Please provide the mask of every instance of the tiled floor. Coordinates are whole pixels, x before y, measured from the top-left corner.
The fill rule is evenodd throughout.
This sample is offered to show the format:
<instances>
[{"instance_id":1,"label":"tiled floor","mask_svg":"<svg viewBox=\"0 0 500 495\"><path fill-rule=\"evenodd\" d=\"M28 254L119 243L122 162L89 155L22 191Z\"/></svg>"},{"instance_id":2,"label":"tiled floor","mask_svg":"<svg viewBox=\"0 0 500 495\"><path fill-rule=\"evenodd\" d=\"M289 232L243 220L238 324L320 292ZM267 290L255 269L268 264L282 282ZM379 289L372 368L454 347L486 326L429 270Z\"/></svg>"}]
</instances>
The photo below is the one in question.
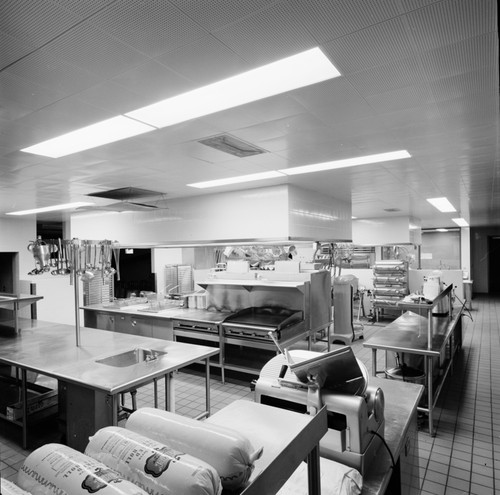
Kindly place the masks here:
<instances>
[{"instance_id":1,"label":"tiled floor","mask_svg":"<svg viewBox=\"0 0 500 495\"><path fill-rule=\"evenodd\" d=\"M500 491L500 345L500 297L484 297L475 297L472 318L464 317L463 347L455 366L453 375L448 378L435 411L436 436L431 438L423 428L419 433L419 460L423 495L455 495L459 494L492 495ZM193 418L204 411L204 381L199 374L179 372L174 376L176 412ZM20 435L18 429L0 420L0 475L15 482L17 471L30 450L23 450L19 445ZM230 378L224 386L217 378L211 381L211 411L215 412L236 399L254 400L248 379ZM358 340L353 343L355 354L371 371L371 350L363 348L363 340ZM49 425L37 432L36 442L32 447L54 440L55 424L51 430ZM143 387L138 394L139 407L153 404L153 387ZM364 340L389 321L382 321L376 324L361 320L364 325ZM163 407L163 389L159 383L159 407Z\"/></svg>"}]
</instances>

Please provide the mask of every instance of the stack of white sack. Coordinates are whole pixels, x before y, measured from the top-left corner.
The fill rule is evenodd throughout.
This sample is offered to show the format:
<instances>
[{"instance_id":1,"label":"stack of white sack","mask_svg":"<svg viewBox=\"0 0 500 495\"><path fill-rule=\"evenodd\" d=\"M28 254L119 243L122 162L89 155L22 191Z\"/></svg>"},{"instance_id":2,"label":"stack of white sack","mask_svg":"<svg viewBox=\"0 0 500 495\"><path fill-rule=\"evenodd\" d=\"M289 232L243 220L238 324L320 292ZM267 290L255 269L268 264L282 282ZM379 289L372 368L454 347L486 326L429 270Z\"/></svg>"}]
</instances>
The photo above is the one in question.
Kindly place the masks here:
<instances>
[{"instance_id":1,"label":"stack of white sack","mask_svg":"<svg viewBox=\"0 0 500 495\"><path fill-rule=\"evenodd\" d=\"M222 488L218 474L212 466L201 460L190 455L172 448L169 444L148 438L142 435L123 428L110 426L103 428L91 437L86 449L85 454L103 463L116 471L126 479L140 487L150 494L163 495L220 495Z\"/></svg>"},{"instance_id":2,"label":"stack of white sack","mask_svg":"<svg viewBox=\"0 0 500 495\"><path fill-rule=\"evenodd\" d=\"M254 468L254 463L262 454L262 447L255 450L249 439L237 431L232 429L185 417L170 412L152 408L141 408L131 414L127 421L126 428L145 436L166 444L177 450L184 452L204 461L214 467L219 474L223 488L233 490L241 487L247 483Z\"/></svg>"},{"instance_id":3,"label":"stack of white sack","mask_svg":"<svg viewBox=\"0 0 500 495\"><path fill-rule=\"evenodd\" d=\"M120 474L92 458L69 447L58 444L47 444L35 450L27 457L18 473L17 485L34 495L89 495L98 491L100 495L148 495L145 491L123 478Z\"/></svg>"},{"instance_id":4,"label":"stack of white sack","mask_svg":"<svg viewBox=\"0 0 500 495\"><path fill-rule=\"evenodd\" d=\"M0 479L0 494L3 495L30 495L29 493L18 486L13 482L5 479Z\"/></svg>"}]
</instances>

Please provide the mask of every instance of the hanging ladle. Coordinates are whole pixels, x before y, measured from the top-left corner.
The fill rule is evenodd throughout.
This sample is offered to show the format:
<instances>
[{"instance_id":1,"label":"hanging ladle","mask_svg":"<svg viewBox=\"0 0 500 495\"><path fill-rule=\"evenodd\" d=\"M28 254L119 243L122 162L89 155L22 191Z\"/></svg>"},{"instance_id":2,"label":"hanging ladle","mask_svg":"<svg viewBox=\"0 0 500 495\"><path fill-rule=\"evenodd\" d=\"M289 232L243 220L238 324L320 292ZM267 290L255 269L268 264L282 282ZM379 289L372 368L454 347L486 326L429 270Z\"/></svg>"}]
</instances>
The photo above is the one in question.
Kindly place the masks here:
<instances>
[{"instance_id":1,"label":"hanging ladle","mask_svg":"<svg viewBox=\"0 0 500 495\"><path fill-rule=\"evenodd\" d=\"M63 266L63 255L62 242L60 238L58 240L58 245L59 249L58 254L58 266L57 273L60 275L64 275L67 273L65 268Z\"/></svg>"},{"instance_id":2,"label":"hanging ladle","mask_svg":"<svg viewBox=\"0 0 500 495\"><path fill-rule=\"evenodd\" d=\"M114 256L116 268L117 281L120 281L120 270L119 265L120 253L120 249L119 244L115 241L113 245L112 251Z\"/></svg>"},{"instance_id":3,"label":"hanging ladle","mask_svg":"<svg viewBox=\"0 0 500 495\"><path fill-rule=\"evenodd\" d=\"M87 269L90 256L89 257L88 254L90 255L91 251L90 250L90 245L88 242L84 242L83 247L84 258L83 267L81 278L82 282L87 282L93 279L94 275L91 271Z\"/></svg>"}]
</instances>

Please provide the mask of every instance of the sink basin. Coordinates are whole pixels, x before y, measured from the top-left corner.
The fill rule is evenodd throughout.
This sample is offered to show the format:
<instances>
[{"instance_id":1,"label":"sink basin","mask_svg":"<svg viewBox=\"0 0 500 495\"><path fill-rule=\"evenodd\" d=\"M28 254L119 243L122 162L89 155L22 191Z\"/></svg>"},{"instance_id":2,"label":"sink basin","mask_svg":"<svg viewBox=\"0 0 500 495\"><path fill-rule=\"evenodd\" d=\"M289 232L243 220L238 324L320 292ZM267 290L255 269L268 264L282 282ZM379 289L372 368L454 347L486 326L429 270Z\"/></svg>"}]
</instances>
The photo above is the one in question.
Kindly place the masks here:
<instances>
[{"instance_id":1,"label":"sink basin","mask_svg":"<svg viewBox=\"0 0 500 495\"><path fill-rule=\"evenodd\" d=\"M167 351L162 351L145 348L138 348L101 359L95 361L98 363L110 366L119 367L126 367L138 364L143 362L148 363L154 363L162 356L167 354Z\"/></svg>"}]
</instances>

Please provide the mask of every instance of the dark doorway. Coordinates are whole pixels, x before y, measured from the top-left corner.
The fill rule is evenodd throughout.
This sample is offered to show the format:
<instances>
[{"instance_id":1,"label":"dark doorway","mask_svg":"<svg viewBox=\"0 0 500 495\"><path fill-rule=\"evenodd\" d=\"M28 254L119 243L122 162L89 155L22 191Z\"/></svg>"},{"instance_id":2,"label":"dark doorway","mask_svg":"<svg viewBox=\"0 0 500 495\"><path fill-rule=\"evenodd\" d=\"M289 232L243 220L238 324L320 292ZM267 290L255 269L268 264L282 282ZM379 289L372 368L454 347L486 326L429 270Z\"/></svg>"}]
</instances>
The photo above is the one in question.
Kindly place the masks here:
<instances>
[{"instance_id":1,"label":"dark doorway","mask_svg":"<svg viewBox=\"0 0 500 495\"><path fill-rule=\"evenodd\" d=\"M5 293L17 293L19 290L18 284L19 276L18 260L19 254L16 252L0 252L0 292Z\"/></svg>"},{"instance_id":2,"label":"dark doorway","mask_svg":"<svg viewBox=\"0 0 500 495\"><path fill-rule=\"evenodd\" d=\"M493 236L488 238L488 260L489 266L488 271L489 293L500 293L500 236Z\"/></svg>"},{"instance_id":3,"label":"dark doorway","mask_svg":"<svg viewBox=\"0 0 500 495\"><path fill-rule=\"evenodd\" d=\"M121 248L119 255L119 261L120 281L118 281L115 273L115 284L114 291L115 297L120 298L130 297L135 295L138 296L141 291L155 291L155 275L151 270L152 266L151 249L125 249Z\"/></svg>"}]
</instances>

